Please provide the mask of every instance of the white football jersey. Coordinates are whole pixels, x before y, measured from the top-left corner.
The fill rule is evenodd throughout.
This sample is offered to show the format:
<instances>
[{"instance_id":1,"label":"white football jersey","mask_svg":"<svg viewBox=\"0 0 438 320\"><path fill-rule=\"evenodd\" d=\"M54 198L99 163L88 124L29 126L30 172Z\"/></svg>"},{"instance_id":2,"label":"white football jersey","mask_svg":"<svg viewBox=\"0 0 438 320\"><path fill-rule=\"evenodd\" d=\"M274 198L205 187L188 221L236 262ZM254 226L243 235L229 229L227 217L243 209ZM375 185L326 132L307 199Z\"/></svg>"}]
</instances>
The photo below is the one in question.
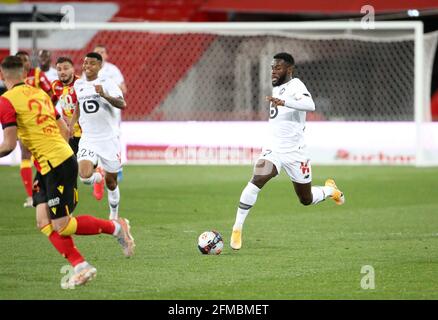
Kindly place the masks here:
<instances>
[{"instance_id":1,"label":"white football jersey","mask_svg":"<svg viewBox=\"0 0 438 320\"><path fill-rule=\"evenodd\" d=\"M80 109L79 123L82 129L82 135L81 139L87 139L87 141L98 141L109 140L119 136L119 127L116 111L117 108L113 107L108 101L100 96L96 91L94 85L102 85L104 92L111 97L123 97L122 91L112 79L99 77L95 80L89 82L85 79L79 79L74 83L74 87L77 97Z\"/></svg>"},{"instance_id":2,"label":"white football jersey","mask_svg":"<svg viewBox=\"0 0 438 320\"><path fill-rule=\"evenodd\" d=\"M49 70L44 72L48 80L52 83L54 81L58 79L58 77L57 70L55 68L51 67L50 66Z\"/></svg>"},{"instance_id":3,"label":"white football jersey","mask_svg":"<svg viewBox=\"0 0 438 320\"><path fill-rule=\"evenodd\" d=\"M304 134L306 114L306 111L302 111L292 108L284 106L273 106L271 102L270 110L269 129L270 136L268 144L265 148L276 152L283 153L293 152L305 148ZM311 96L303 82L297 78L293 78L288 82L273 88L272 95L275 98L288 101L298 101L303 97L310 98L310 103L313 104Z\"/></svg>"},{"instance_id":4,"label":"white football jersey","mask_svg":"<svg viewBox=\"0 0 438 320\"><path fill-rule=\"evenodd\" d=\"M115 65L109 62L105 61L102 66L102 67L99 71L99 72L98 76L104 78L110 78L116 82L116 84L120 86L124 81L124 78L119 68Z\"/></svg>"},{"instance_id":5,"label":"white football jersey","mask_svg":"<svg viewBox=\"0 0 438 320\"><path fill-rule=\"evenodd\" d=\"M101 78L108 78L112 79L119 87L125 81L123 76L119 68L115 65L109 62L105 61L102 66L103 67L99 70L98 77ZM117 116L119 124L119 128L122 120L121 112L123 112L119 109L116 109L115 112ZM84 72L81 78L86 79L85 74Z\"/></svg>"}]
</instances>

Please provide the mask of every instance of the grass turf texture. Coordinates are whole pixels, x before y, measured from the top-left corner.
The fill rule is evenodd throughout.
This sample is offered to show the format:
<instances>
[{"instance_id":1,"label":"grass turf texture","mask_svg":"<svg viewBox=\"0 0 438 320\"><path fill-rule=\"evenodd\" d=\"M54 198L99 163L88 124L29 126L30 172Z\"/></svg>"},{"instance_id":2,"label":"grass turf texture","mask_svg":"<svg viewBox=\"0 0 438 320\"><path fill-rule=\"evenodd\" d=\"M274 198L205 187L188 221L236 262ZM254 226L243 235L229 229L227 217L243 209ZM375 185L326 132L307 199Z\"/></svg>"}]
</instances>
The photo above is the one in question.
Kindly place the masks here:
<instances>
[{"instance_id":1,"label":"grass turf texture","mask_svg":"<svg viewBox=\"0 0 438 320\"><path fill-rule=\"evenodd\" d=\"M261 193L245 224L242 250L235 252L229 248L229 239L240 194L251 175L252 168L248 166L126 166L121 184L121 216L129 218L137 245L135 257L125 260L115 239L107 235L74 237L76 245L89 262L98 269L97 278L86 286L62 291L60 268L67 263L35 227L35 210L21 207L25 197L17 167L0 167L0 299L288 299L438 299L438 218L437 169L421 169L406 167L337 167L313 166L313 185L322 185L327 177L333 177L346 195L346 205L338 206L329 199L315 206L305 207L299 204L287 176L283 174L270 182ZM90 188L80 184L80 201L74 215L92 214L105 219L109 212L106 195L99 203L92 197ZM225 248L220 256L204 256L197 250L197 238L202 231L217 229L224 236ZM375 272L375 290L361 290L361 267L371 265Z\"/></svg>"}]
</instances>

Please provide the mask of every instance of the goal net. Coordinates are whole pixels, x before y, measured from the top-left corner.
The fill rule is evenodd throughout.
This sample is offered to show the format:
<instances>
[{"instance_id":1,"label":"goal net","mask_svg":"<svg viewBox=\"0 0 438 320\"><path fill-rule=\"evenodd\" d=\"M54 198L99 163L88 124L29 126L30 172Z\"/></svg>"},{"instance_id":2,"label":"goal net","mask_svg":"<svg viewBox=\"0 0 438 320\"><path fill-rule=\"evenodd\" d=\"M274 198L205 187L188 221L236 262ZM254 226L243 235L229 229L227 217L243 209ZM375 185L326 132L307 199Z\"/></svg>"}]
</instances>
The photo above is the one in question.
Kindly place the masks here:
<instances>
[{"instance_id":1,"label":"goal net","mask_svg":"<svg viewBox=\"0 0 438 320\"><path fill-rule=\"evenodd\" d=\"M54 58L67 55L74 61L76 70L80 70L84 55L100 43L107 47L110 61L118 66L123 73L128 89L126 99L129 107L123 113L123 121L254 121L267 120L269 111L264 97L271 94L270 65L274 53L285 51L292 53L296 62L295 76L304 82L313 96L317 110L307 115L307 121L375 123L409 122L415 125L416 163L420 165L438 162L438 153L428 141L429 137L431 72L438 38L437 32L423 35L421 23L394 22L376 23L376 29L363 30L360 23L339 22L331 23L316 23L179 24L129 23L77 23L73 29L61 28L59 24L43 23L30 24L26 23L13 24L11 39L11 51L32 49L31 33L37 34L37 47L52 50Z\"/></svg>"}]
</instances>

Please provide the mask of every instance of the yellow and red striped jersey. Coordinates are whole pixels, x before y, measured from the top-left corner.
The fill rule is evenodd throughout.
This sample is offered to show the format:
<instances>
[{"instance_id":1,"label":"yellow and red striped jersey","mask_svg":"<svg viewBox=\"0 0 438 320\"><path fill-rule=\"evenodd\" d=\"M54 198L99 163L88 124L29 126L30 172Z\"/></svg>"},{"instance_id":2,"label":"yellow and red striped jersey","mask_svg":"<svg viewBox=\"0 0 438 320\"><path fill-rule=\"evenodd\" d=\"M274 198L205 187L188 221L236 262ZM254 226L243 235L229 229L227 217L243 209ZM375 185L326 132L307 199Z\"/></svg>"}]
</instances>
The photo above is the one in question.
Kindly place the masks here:
<instances>
[{"instance_id":1,"label":"yellow and red striped jersey","mask_svg":"<svg viewBox=\"0 0 438 320\"><path fill-rule=\"evenodd\" d=\"M44 72L38 67L30 69L24 82L27 84L36 88L40 88L46 92L48 94L52 93L51 92L51 87L50 82Z\"/></svg>"},{"instance_id":2,"label":"yellow and red striped jersey","mask_svg":"<svg viewBox=\"0 0 438 320\"><path fill-rule=\"evenodd\" d=\"M63 116L70 121L72 117L77 104L77 99L75 91L74 86L75 81L80 78L78 76L74 76L72 83L68 85L64 85L60 80L56 80L52 82L52 100L55 104L59 103L59 106L62 110ZM78 122L74 125L74 137L81 137L81 129Z\"/></svg>"},{"instance_id":3,"label":"yellow and red striped jersey","mask_svg":"<svg viewBox=\"0 0 438 320\"><path fill-rule=\"evenodd\" d=\"M57 113L49 96L42 90L23 83L16 85L11 89L4 93L0 98L0 118L3 128L14 125L17 126L17 131L18 137L22 142L31 152L35 159L39 164L43 175L59 165L71 156L74 152L61 135L57 122Z\"/></svg>"}]
</instances>

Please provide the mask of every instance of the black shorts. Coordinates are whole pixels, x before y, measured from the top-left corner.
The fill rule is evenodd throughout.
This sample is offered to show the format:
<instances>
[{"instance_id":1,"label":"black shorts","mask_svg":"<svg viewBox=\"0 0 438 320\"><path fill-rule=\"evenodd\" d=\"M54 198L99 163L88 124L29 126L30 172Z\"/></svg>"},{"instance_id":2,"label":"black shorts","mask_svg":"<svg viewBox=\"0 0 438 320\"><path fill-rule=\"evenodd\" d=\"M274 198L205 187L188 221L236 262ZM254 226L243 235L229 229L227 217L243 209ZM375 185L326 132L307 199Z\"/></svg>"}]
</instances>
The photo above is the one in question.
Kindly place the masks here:
<instances>
[{"instance_id":1,"label":"black shorts","mask_svg":"<svg viewBox=\"0 0 438 320\"><path fill-rule=\"evenodd\" d=\"M69 139L69 144L71 148L72 148L75 155L77 154L78 150L80 137L73 137Z\"/></svg>"},{"instance_id":2,"label":"black shorts","mask_svg":"<svg viewBox=\"0 0 438 320\"><path fill-rule=\"evenodd\" d=\"M33 187L33 206L43 203L48 203L50 215L52 220L67 216L73 212L78 201L77 181L78 171L78 164L75 156L73 155L55 168L52 168L47 174L42 175L38 172L35 177Z\"/></svg>"}]
</instances>

